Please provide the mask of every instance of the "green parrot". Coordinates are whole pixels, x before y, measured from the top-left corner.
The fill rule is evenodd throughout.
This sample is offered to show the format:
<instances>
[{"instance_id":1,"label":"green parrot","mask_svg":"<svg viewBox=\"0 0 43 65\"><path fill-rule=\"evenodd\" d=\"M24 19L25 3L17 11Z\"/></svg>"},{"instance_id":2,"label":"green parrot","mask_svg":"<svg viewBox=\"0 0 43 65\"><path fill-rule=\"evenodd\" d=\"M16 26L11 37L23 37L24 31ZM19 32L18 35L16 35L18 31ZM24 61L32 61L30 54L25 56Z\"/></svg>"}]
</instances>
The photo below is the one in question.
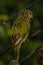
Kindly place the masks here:
<instances>
[{"instance_id":1,"label":"green parrot","mask_svg":"<svg viewBox=\"0 0 43 65\"><path fill-rule=\"evenodd\" d=\"M21 43L22 45L23 41L24 43L27 38L29 34L30 30L30 22L33 17L33 15L31 11L29 10L25 10L27 9L23 10L19 13L17 18L15 22L13 23L12 30L12 45L16 53L16 59L19 60L20 53Z\"/></svg>"}]
</instances>

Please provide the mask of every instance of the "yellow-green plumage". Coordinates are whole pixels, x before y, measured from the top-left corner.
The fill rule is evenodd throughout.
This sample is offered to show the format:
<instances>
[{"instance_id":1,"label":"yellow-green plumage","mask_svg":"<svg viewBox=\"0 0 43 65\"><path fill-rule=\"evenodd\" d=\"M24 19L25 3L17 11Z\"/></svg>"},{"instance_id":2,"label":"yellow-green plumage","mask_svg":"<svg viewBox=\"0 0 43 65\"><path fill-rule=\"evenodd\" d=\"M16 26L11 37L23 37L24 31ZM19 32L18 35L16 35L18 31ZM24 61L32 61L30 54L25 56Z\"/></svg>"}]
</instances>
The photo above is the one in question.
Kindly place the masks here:
<instances>
[{"instance_id":1,"label":"yellow-green plumage","mask_svg":"<svg viewBox=\"0 0 43 65\"><path fill-rule=\"evenodd\" d=\"M22 10L18 16L18 17L14 23L12 29L12 44L17 54L18 55L16 56L18 61L19 57L21 45L24 41L25 43L25 41L27 38L29 34L30 28L30 20L32 17L32 12L28 10Z\"/></svg>"}]
</instances>

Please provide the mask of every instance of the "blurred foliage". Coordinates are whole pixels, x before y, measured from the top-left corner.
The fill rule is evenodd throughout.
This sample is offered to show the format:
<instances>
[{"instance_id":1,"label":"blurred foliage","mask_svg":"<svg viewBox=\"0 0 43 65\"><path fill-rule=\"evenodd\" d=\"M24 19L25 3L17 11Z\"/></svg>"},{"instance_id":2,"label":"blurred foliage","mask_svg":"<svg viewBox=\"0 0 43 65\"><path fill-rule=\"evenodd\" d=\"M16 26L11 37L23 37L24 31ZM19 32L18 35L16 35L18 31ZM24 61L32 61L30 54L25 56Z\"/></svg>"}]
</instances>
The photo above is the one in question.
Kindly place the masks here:
<instances>
[{"instance_id":1,"label":"blurred foliage","mask_svg":"<svg viewBox=\"0 0 43 65\"><path fill-rule=\"evenodd\" d=\"M9 19L10 15L11 16L20 10L24 9L26 6L30 6L28 5L35 1L36 0L7 0L9 1L5 3L7 4L3 5L3 7L0 7L0 53L5 49L9 47L10 45L11 47L11 33L12 31L11 30L13 22L16 20L17 15L16 15L11 19L9 20L7 19ZM32 11L33 13L33 21L29 23L31 24L30 35L34 32L40 29L43 30L43 2L38 2L40 3L34 3L31 7L27 8L27 9ZM30 39L30 40L28 43L27 41L23 44L22 45L20 55L20 60L19 61L21 62L25 56L26 57L33 49L37 48L40 44L43 44L43 31L36 36ZM13 59L14 59L14 53L13 55L14 52L12 48L10 48L4 55L0 56L0 65L8 65L9 62ZM38 65L37 62L38 54L33 54L35 55L28 60L25 60L27 61L22 64L24 65ZM0 0L0 4L1 3L5 0ZM4 21L7 20L9 21Z\"/></svg>"}]
</instances>

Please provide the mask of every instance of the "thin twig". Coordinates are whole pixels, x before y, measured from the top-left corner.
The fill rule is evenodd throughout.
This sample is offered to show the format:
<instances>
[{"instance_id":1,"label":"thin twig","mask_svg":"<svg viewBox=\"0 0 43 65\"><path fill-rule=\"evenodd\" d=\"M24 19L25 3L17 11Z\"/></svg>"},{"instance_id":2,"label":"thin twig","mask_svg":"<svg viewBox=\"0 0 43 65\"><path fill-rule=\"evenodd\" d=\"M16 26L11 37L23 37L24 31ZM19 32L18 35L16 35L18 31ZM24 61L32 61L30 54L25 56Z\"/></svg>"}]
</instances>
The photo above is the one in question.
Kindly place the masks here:
<instances>
[{"instance_id":1,"label":"thin twig","mask_svg":"<svg viewBox=\"0 0 43 65\"><path fill-rule=\"evenodd\" d=\"M41 30L36 31L33 35L32 33L32 37L36 36L37 34L41 32Z\"/></svg>"},{"instance_id":2,"label":"thin twig","mask_svg":"<svg viewBox=\"0 0 43 65\"><path fill-rule=\"evenodd\" d=\"M20 65L22 65L25 61L26 63L27 58L29 60L33 55L37 53L41 50L43 50L43 45L38 46L40 47L35 48L35 50L34 50L28 55L20 62Z\"/></svg>"},{"instance_id":3,"label":"thin twig","mask_svg":"<svg viewBox=\"0 0 43 65\"><path fill-rule=\"evenodd\" d=\"M4 0L1 4L0 2L0 8L6 4L8 0Z\"/></svg>"},{"instance_id":4,"label":"thin twig","mask_svg":"<svg viewBox=\"0 0 43 65\"><path fill-rule=\"evenodd\" d=\"M0 51L0 56L4 55L9 49L11 49L10 45L9 47L4 49L1 53Z\"/></svg>"},{"instance_id":5,"label":"thin twig","mask_svg":"<svg viewBox=\"0 0 43 65\"><path fill-rule=\"evenodd\" d=\"M30 34L27 41L32 38L36 36L41 32L43 31L39 29L39 31L38 29L35 33L34 31L31 35Z\"/></svg>"}]
</instances>

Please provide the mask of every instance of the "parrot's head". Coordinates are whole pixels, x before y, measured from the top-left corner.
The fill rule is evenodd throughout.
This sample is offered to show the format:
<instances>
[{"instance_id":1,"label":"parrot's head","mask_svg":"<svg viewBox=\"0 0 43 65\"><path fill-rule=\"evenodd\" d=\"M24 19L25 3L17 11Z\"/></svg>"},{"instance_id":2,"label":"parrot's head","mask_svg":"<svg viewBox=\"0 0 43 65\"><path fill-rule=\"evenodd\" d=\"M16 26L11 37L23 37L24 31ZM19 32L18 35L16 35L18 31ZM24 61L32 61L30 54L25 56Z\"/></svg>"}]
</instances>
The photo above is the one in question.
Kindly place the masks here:
<instances>
[{"instance_id":1,"label":"parrot's head","mask_svg":"<svg viewBox=\"0 0 43 65\"><path fill-rule=\"evenodd\" d=\"M33 18L33 14L30 10L26 10L26 14L28 19L31 21Z\"/></svg>"},{"instance_id":2,"label":"parrot's head","mask_svg":"<svg viewBox=\"0 0 43 65\"><path fill-rule=\"evenodd\" d=\"M33 18L33 13L29 10L25 10L27 9L23 10L19 13L19 15L18 16L29 20L30 22Z\"/></svg>"}]
</instances>

